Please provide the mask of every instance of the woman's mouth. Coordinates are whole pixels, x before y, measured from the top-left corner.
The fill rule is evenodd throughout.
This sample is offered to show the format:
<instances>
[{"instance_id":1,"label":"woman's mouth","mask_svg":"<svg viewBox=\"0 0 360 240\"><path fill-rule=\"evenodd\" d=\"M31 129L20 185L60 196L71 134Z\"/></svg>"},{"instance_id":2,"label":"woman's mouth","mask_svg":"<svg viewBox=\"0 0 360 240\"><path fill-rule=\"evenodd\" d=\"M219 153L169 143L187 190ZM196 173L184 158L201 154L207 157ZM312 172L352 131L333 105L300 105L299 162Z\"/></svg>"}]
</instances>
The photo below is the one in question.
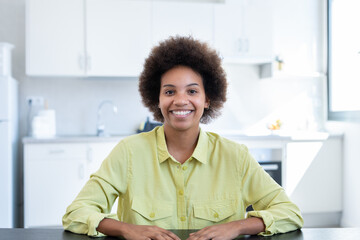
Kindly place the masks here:
<instances>
[{"instance_id":1,"label":"woman's mouth","mask_svg":"<svg viewBox=\"0 0 360 240\"><path fill-rule=\"evenodd\" d=\"M185 117L189 115L192 111L193 110L176 110L178 111L172 110L174 111L170 111L177 117Z\"/></svg>"}]
</instances>

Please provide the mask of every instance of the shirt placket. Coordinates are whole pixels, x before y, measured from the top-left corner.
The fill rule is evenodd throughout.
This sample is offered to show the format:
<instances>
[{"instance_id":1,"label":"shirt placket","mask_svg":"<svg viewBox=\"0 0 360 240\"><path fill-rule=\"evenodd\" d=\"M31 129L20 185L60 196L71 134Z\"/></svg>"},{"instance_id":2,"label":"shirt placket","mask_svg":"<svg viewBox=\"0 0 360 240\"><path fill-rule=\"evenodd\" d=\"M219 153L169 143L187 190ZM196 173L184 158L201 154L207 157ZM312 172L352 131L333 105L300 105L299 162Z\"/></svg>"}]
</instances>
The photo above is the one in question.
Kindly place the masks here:
<instances>
[{"instance_id":1,"label":"shirt placket","mask_svg":"<svg viewBox=\"0 0 360 240\"><path fill-rule=\"evenodd\" d=\"M186 198L185 179L185 171L187 170L187 166L185 165L181 165L180 162L177 166L176 183L177 204L177 210L178 222L179 228L183 229L187 229L188 227L188 215L186 209L186 203L185 196Z\"/></svg>"}]
</instances>

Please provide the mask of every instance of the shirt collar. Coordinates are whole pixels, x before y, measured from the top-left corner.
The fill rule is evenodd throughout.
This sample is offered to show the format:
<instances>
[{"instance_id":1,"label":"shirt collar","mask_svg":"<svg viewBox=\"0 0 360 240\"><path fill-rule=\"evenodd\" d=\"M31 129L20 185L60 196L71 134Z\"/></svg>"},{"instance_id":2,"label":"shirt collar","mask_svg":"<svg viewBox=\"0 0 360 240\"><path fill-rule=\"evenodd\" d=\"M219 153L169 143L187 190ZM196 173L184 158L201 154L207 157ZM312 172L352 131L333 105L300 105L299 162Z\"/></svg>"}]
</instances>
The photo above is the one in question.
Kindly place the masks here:
<instances>
[{"instance_id":1,"label":"shirt collar","mask_svg":"<svg viewBox=\"0 0 360 240\"><path fill-rule=\"evenodd\" d=\"M200 132L198 142L196 147L192 155L193 159L194 158L205 165L208 161L208 151L209 139L207 133L205 132L200 128Z\"/></svg>"},{"instance_id":2,"label":"shirt collar","mask_svg":"<svg viewBox=\"0 0 360 240\"><path fill-rule=\"evenodd\" d=\"M158 154L158 158L160 163L161 163L170 158L171 157L169 153L168 152L166 143L165 138L164 129L162 125L155 130L156 132L156 137Z\"/></svg>"},{"instance_id":3,"label":"shirt collar","mask_svg":"<svg viewBox=\"0 0 360 240\"><path fill-rule=\"evenodd\" d=\"M207 156L208 150L208 145L209 141L208 137L206 133L200 129L199 139L198 140L197 145L192 155L193 158L204 164L208 162ZM159 162L161 163L171 158L171 156L168 151L167 148L163 126L156 128L156 136L158 155Z\"/></svg>"}]
</instances>

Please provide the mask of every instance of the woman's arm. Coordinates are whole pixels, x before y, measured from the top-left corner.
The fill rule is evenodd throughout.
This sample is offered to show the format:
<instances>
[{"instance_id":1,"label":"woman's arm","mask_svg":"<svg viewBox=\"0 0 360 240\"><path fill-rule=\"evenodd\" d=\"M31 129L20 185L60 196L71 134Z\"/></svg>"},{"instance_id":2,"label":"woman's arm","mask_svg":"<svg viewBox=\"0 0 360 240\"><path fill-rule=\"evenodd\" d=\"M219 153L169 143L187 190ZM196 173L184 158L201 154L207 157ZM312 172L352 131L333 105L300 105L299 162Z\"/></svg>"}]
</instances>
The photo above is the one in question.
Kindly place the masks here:
<instances>
[{"instance_id":1,"label":"woman's arm","mask_svg":"<svg viewBox=\"0 0 360 240\"><path fill-rule=\"evenodd\" d=\"M84 234L91 236L101 236L102 234L96 230L100 222L105 218L109 218L118 219L116 215L110 213L115 200L127 190L128 178L128 164L127 149L124 143L120 142L112 151L108 157L103 162L99 170L93 174L72 203L69 205L63 218L63 225L64 229L75 233Z\"/></svg>"},{"instance_id":2,"label":"woman's arm","mask_svg":"<svg viewBox=\"0 0 360 240\"><path fill-rule=\"evenodd\" d=\"M247 218L257 217L262 219L265 225L265 230L259 234L263 235L272 235L278 233L283 233L295 230L301 228L303 225L303 220L299 209L288 197L284 189L275 182L271 177L259 164L251 155L246 147L244 147L244 151L242 164L240 166L240 170L242 182L240 187L242 191L243 200L247 206L251 204L254 210L247 213Z\"/></svg>"},{"instance_id":3,"label":"woman's arm","mask_svg":"<svg viewBox=\"0 0 360 240\"><path fill-rule=\"evenodd\" d=\"M118 194L118 192L112 186L102 179L96 176L92 176L91 178L85 185L73 202L67 208L62 220L64 229L75 233L82 234L86 234L90 236L101 236L101 233L97 232L96 228L101 220L105 218L112 218L117 219L116 214L111 214L111 209L114 202Z\"/></svg>"}]
</instances>

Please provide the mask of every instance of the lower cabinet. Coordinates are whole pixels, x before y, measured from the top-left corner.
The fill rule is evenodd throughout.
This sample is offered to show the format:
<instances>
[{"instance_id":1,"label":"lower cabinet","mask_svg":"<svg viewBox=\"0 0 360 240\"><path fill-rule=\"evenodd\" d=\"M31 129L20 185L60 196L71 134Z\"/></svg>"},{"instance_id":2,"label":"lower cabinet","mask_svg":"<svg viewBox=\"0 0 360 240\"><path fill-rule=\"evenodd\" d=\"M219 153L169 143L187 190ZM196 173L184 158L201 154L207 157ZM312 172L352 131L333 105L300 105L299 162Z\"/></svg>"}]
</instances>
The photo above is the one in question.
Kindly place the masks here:
<instances>
[{"instance_id":1,"label":"lower cabinet","mask_svg":"<svg viewBox=\"0 0 360 240\"><path fill-rule=\"evenodd\" d=\"M298 205L303 215L304 221L304 227L323 227L340 226L341 215L343 208L343 160L343 151L342 147L343 141L342 137L338 136L333 136L324 141L301 141L289 142L286 147L287 151L287 156L285 178L287 179L285 188L292 201Z\"/></svg>"},{"instance_id":2,"label":"lower cabinet","mask_svg":"<svg viewBox=\"0 0 360 240\"><path fill-rule=\"evenodd\" d=\"M97 170L106 156L108 155L117 142L103 142L99 143L25 143L24 148L24 228L35 227L52 227L61 226L63 216L67 207L74 199L89 178L91 174Z\"/></svg>"},{"instance_id":3,"label":"lower cabinet","mask_svg":"<svg viewBox=\"0 0 360 240\"><path fill-rule=\"evenodd\" d=\"M343 206L343 195L342 190L343 180L343 135L331 135L326 138L318 138L309 136L308 138L298 139L283 138L279 137L258 139L244 138L233 138L233 140L246 145L253 156L262 166L265 159L272 161L279 160L278 154L274 155L268 153L276 153L280 149L282 153L281 162L281 184L292 201L299 207L304 218L305 227L320 227L339 226Z\"/></svg>"}]
</instances>

